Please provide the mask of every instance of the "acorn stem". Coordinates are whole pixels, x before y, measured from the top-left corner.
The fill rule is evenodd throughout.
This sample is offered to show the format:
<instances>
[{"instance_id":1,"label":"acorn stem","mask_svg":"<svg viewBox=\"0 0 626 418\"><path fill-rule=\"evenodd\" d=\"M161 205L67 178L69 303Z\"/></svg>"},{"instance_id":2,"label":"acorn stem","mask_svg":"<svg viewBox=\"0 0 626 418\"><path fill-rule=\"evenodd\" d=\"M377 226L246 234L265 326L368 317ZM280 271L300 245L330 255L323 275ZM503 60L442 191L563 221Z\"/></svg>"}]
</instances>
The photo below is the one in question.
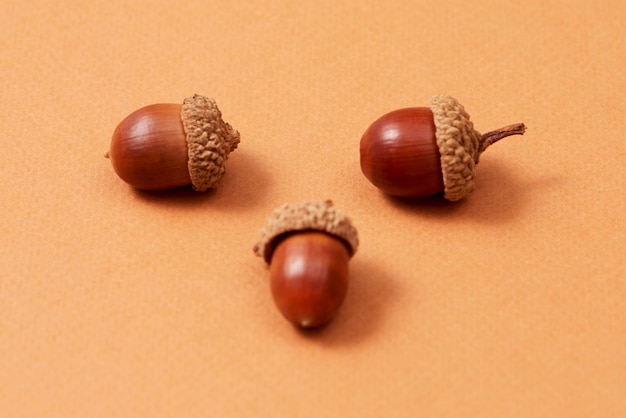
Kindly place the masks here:
<instances>
[{"instance_id":1,"label":"acorn stem","mask_svg":"<svg viewBox=\"0 0 626 418\"><path fill-rule=\"evenodd\" d=\"M478 155L485 151L488 147L503 138L514 135L523 135L527 127L522 123L516 123L518 124L509 125L483 134L479 146Z\"/></svg>"}]
</instances>

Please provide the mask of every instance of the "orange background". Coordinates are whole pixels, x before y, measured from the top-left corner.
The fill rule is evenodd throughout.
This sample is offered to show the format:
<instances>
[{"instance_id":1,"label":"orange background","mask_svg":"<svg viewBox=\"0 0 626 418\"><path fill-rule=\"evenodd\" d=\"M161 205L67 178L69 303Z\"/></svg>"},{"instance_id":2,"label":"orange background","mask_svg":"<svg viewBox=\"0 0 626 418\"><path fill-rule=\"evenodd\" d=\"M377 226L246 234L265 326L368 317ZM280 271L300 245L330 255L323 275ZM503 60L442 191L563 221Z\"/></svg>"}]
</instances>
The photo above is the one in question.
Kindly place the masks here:
<instances>
[{"instance_id":1,"label":"orange background","mask_svg":"<svg viewBox=\"0 0 626 418\"><path fill-rule=\"evenodd\" d=\"M626 417L626 276L624 171L626 124L626 3L619 1L315 1L56 1L2 0L0 26L0 417L242 417L246 416L437 417ZM463 103L481 132L520 121L529 127L525 136L508 138L488 149L477 168L477 190L461 203L449 204L435 198L409 202L386 198L361 175L358 150L361 133L380 115L396 108L427 105L432 94L450 94ZM289 326L274 307L267 282L268 269L251 251L271 210L284 203L329 198L352 218L360 233L361 246L351 262L351 288L341 312L331 326L306 335ZM104 157L115 125L136 108L159 102L178 103L195 92L216 98L227 121L241 132L241 145L230 157L222 187L205 195L182 189L158 194L134 191L120 180Z\"/></svg>"}]
</instances>

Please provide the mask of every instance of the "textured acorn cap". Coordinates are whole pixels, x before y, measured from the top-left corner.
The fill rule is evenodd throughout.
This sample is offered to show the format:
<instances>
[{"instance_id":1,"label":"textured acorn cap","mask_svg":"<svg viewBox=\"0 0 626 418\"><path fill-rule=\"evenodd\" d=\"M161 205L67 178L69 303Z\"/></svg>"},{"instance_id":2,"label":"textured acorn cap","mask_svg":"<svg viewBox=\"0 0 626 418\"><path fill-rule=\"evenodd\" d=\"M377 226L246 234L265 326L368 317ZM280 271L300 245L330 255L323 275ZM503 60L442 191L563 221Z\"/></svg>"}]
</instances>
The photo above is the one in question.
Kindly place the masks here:
<instances>
[{"instance_id":1,"label":"textured acorn cap","mask_svg":"<svg viewBox=\"0 0 626 418\"><path fill-rule=\"evenodd\" d=\"M274 211L261 232L261 237L253 250L257 256L261 256L269 265L274 250L281 237L295 231L304 231L311 230L324 232L339 238L345 245L351 258L356 251L359 244L357 231L348 217L334 207L331 200L326 201L308 201L296 204L285 204Z\"/></svg>"},{"instance_id":2,"label":"textured acorn cap","mask_svg":"<svg viewBox=\"0 0 626 418\"><path fill-rule=\"evenodd\" d=\"M188 169L194 190L203 191L218 186L225 172L225 163L230 153L236 149L240 141L240 133L222 120L222 115L214 99L195 94L183 101L181 116L188 146Z\"/></svg>"},{"instance_id":3,"label":"textured acorn cap","mask_svg":"<svg viewBox=\"0 0 626 418\"><path fill-rule=\"evenodd\" d=\"M455 99L446 95L439 95L432 98L430 107L433 113L436 130L436 141L440 152L444 186L444 197L449 200L454 201L461 199L473 191L474 187L475 169L480 153L481 134L473 129L473 123L469 120L469 116L462 105Z\"/></svg>"}]
</instances>

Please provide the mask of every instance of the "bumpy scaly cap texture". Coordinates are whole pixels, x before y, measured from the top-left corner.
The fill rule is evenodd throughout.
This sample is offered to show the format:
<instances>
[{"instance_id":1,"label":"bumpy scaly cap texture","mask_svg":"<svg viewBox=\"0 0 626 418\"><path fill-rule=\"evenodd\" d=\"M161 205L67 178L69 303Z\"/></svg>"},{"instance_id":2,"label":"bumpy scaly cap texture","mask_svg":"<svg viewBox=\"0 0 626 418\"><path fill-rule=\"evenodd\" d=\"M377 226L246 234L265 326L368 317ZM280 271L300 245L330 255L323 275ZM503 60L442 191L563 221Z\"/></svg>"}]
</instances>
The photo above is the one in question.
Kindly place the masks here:
<instances>
[{"instance_id":1,"label":"bumpy scaly cap texture","mask_svg":"<svg viewBox=\"0 0 626 418\"><path fill-rule=\"evenodd\" d=\"M473 191L474 187L475 168L480 154L480 146L481 134L475 131L467 113L462 105L454 98L444 95L432 97L430 107L433 113L436 130L436 139L440 154L444 185L444 198L453 201L461 199Z\"/></svg>"},{"instance_id":2,"label":"bumpy scaly cap texture","mask_svg":"<svg viewBox=\"0 0 626 418\"><path fill-rule=\"evenodd\" d=\"M225 163L230 152L236 149L240 141L240 133L222 120L222 116L214 99L208 98L197 94L184 100L182 107L181 116L188 146L188 168L193 188L198 191L205 191L218 186L225 172Z\"/></svg>"},{"instance_id":3,"label":"bumpy scaly cap texture","mask_svg":"<svg viewBox=\"0 0 626 418\"><path fill-rule=\"evenodd\" d=\"M316 230L324 232L337 237L345 243L351 257L356 251L359 243L357 231L348 217L334 207L332 201L308 201L296 204L285 204L274 211L261 232L261 239L254 247L255 254L264 258L269 264L276 244L275 240L282 235L293 231Z\"/></svg>"}]
</instances>

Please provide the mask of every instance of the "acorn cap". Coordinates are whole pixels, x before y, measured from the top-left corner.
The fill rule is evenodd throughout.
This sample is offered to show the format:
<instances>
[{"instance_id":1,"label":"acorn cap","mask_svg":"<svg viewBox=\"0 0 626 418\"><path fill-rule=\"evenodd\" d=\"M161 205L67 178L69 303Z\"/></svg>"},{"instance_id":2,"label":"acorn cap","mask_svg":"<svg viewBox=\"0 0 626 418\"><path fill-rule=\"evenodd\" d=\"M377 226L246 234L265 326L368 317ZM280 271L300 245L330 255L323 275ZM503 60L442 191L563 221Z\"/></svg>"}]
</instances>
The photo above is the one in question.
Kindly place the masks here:
<instances>
[{"instance_id":1,"label":"acorn cap","mask_svg":"<svg viewBox=\"0 0 626 418\"><path fill-rule=\"evenodd\" d=\"M296 231L321 231L336 237L344 243L350 257L356 252L358 245L358 236L357 231L348 217L334 207L331 200L324 201L308 201L297 204L285 204L274 211L261 232L260 241L254 246L253 250L257 256L261 256L269 265L275 247L284 235Z\"/></svg>"},{"instance_id":2,"label":"acorn cap","mask_svg":"<svg viewBox=\"0 0 626 418\"><path fill-rule=\"evenodd\" d=\"M222 120L221 113L214 99L195 94L191 97L185 99L182 105L181 117L188 147L188 169L194 191L205 191L209 188L213 188L218 186L225 172L225 163L228 158L229 153L236 149L240 141L240 133Z\"/></svg>"},{"instance_id":3,"label":"acorn cap","mask_svg":"<svg viewBox=\"0 0 626 418\"><path fill-rule=\"evenodd\" d=\"M462 105L455 99L446 95L439 95L432 98L430 107L433 113L436 130L436 141L440 152L444 186L444 197L451 201L459 200L473 191L474 187L475 168L481 151L480 148L481 134L473 129L473 123L469 120L469 116Z\"/></svg>"}]
</instances>

